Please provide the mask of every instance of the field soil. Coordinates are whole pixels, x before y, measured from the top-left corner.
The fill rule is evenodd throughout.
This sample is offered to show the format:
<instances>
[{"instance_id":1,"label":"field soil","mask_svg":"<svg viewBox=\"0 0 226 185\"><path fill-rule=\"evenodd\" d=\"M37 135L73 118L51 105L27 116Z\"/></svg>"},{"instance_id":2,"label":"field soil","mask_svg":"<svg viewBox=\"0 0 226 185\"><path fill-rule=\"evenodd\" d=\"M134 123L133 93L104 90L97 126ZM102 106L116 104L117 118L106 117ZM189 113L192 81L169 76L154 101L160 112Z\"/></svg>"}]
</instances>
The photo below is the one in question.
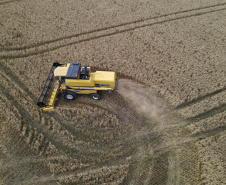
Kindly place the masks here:
<instances>
[{"instance_id":1,"label":"field soil","mask_svg":"<svg viewBox=\"0 0 226 185\"><path fill-rule=\"evenodd\" d=\"M214 184L225 184L226 180L225 171L226 165L226 61L225 24L226 0L205 0L201 1L183 0L178 1L118 0L67 1L51 0L0 0L0 170L0 184L135 184ZM88 95L80 95L75 101L65 101L61 95L56 103L55 112L44 112L35 106L53 62L66 63L78 62L90 66L95 70L115 71L119 84L118 89L111 94L101 91L101 100L95 101Z\"/></svg>"}]
</instances>

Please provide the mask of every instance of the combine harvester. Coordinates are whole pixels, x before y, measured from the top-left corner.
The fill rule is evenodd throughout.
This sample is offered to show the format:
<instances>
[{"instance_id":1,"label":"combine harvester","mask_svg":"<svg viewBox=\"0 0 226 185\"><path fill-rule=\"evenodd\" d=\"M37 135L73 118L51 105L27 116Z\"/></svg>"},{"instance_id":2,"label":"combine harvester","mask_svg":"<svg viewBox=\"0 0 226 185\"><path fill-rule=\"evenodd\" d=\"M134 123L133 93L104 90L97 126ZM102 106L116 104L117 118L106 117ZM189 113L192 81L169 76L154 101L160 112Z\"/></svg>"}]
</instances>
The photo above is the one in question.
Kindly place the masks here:
<instances>
[{"instance_id":1,"label":"combine harvester","mask_svg":"<svg viewBox=\"0 0 226 185\"><path fill-rule=\"evenodd\" d=\"M113 90L117 90L118 81L116 80L116 76L115 72L101 71L92 72L90 67L84 66L82 67L80 63L71 63L65 64L53 63L53 65L48 76L43 89L37 103L38 106L45 111L53 111L55 103L57 99L58 94L63 93L65 100L73 100L77 98L78 94L90 94L94 100L98 100L101 98L97 91L107 91L111 94ZM58 79L55 87L51 90L54 83L54 78Z\"/></svg>"}]
</instances>

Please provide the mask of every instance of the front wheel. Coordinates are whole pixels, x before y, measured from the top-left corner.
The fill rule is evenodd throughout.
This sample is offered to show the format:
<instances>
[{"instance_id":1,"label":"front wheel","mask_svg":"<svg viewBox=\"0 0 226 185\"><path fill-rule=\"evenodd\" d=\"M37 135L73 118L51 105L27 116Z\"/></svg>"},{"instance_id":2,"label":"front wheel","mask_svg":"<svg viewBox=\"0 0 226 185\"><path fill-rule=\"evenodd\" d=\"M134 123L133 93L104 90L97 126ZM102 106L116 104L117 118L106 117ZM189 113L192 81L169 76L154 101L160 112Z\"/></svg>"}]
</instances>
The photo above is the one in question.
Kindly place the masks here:
<instances>
[{"instance_id":1,"label":"front wheel","mask_svg":"<svg viewBox=\"0 0 226 185\"><path fill-rule=\"evenodd\" d=\"M69 100L73 100L77 98L77 94L71 91L66 91L64 94L64 99Z\"/></svg>"},{"instance_id":2,"label":"front wheel","mask_svg":"<svg viewBox=\"0 0 226 185\"><path fill-rule=\"evenodd\" d=\"M100 95L96 93L97 94L91 94L91 98L95 100L99 100L100 99Z\"/></svg>"}]
</instances>

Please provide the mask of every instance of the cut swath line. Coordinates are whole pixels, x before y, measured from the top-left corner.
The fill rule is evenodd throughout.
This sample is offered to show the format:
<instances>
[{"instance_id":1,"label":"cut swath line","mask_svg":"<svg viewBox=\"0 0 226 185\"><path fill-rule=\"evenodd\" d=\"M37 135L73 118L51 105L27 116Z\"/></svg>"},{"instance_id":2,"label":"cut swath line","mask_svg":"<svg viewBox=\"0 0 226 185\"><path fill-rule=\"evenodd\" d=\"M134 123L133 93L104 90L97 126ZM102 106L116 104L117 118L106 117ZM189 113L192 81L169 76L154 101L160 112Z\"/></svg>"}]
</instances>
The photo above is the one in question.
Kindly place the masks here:
<instances>
[{"instance_id":1,"label":"cut swath line","mask_svg":"<svg viewBox=\"0 0 226 185\"><path fill-rule=\"evenodd\" d=\"M40 54L58 49L64 47L80 43L97 39L110 36L117 34L126 32L145 27L169 22L186 18L203 15L206 14L224 10L226 9L221 7L225 4L218 6L214 6L215 9L211 9L214 7L202 9L189 11L185 11L181 13L176 14L172 14L165 16L155 18L142 21L140 21L123 26L120 26L116 28L118 29L112 28L101 30L102 31L91 32L88 34L80 34L79 36L70 38L69 40L65 39L55 42L54 42L50 45L48 45L52 43L47 43L47 46L43 45L25 50L21 50L17 51L15 50L6 52L6 51L1 52L1 53L0 57L3 59L7 59L22 58ZM44 49L42 48L45 47Z\"/></svg>"}]
</instances>

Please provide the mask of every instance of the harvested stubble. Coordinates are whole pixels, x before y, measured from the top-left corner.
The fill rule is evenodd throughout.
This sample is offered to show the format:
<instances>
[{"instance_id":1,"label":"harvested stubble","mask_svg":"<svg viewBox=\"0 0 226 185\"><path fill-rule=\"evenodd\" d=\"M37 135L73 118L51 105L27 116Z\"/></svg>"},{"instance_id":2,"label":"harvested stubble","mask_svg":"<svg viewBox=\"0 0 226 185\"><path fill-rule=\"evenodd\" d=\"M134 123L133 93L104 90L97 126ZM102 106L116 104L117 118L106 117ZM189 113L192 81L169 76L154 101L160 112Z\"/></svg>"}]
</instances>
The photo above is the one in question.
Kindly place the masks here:
<instances>
[{"instance_id":1,"label":"harvested stubble","mask_svg":"<svg viewBox=\"0 0 226 185\"><path fill-rule=\"evenodd\" d=\"M56 112L62 119L67 121L70 126L71 124L71 128L78 129L80 133L77 133L77 138L79 134L81 138L82 139L86 141L90 144L94 146L99 146L113 141L122 138L120 130L122 129L119 125L119 121L116 116L112 114L108 111L104 109L97 107L92 106L81 103L76 103L76 108L66 108L60 107L56 108ZM67 105L70 106L72 105Z\"/></svg>"},{"instance_id":2,"label":"harvested stubble","mask_svg":"<svg viewBox=\"0 0 226 185\"><path fill-rule=\"evenodd\" d=\"M76 108L62 108L60 107L56 109L56 112L64 119L71 122L77 127L88 126L86 127L93 128L107 128L112 127L117 128L119 124L119 121L116 116L111 114L109 111L102 109L98 107L93 107L89 105L81 104L77 103L76 106Z\"/></svg>"},{"instance_id":3,"label":"harvested stubble","mask_svg":"<svg viewBox=\"0 0 226 185\"><path fill-rule=\"evenodd\" d=\"M200 160L201 182L204 184L224 184L226 181L225 171L226 165L225 166L226 156L225 157L226 149L226 145L225 147L226 141L226 131L225 131L209 138L204 139L196 143L196 144L198 148L199 160Z\"/></svg>"},{"instance_id":4,"label":"harvested stubble","mask_svg":"<svg viewBox=\"0 0 226 185\"><path fill-rule=\"evenodd\" d=\"M13 105L8 101L8 103L3 103L1 112L1 115L2 121L7 121L11 129L14 128L13 130L17 132L20 132L20 135L24 137L24 139L35 152L42 155L42 154L47 155L53 154L57 151L54 149L54 145L52 148L50 143L46 142L44 135L42 133L38 133L36 129L29 125L19 112L19 110ZM21 98L23 96L20 96L20 91L16 91L14 86L14 91L10 92L19 93L16 97L20 97ZM9 88L12 87L10 83L8 83ZM27 102L22 99L23 103L24 103ZM10 120L5 120L4 118L8 118ZM3 102L7 99L3 100L2 98L2 102ZM2 130L3 128L3 124L1 128ZM3 94L1 97L4 98ZM3 81L6 82L8 81Z\"/></svg>"},{"instance_id":5,"label":"harvested stubble","mask_svg":"<svg viewBox=\"0 0 226 185\"><path fill-rule=\"evenodd\" d=\"M15 107L15 105L14 107L8 98L1 93L0 100L1 100L0 102L0 106L1 110L0 113L1 115L0 120L3 122L8 122L11 124L9 125L14 125L17 129L18 130L19 130L21 126L21 122L22 118L19 112Z\"/></svg>"},{"instance_id":6,"label":"harvested stubble","mask_svg":"<svg viewBox=\"0 0 226 185\"><path fill-rule=\"evenodd\" d=\"M80 173L75 175L71 175L59 178L59 181L63 183L74 184L106 184L104 183L109 184L113 183L118 184L122 183L128 171L128 164L122 164L118 166L104 166L104 167Z\"/></svg>"},{"instance_id":7,"label":"harvested stubble","mask_svg":"<svg viewBox=\"0 0 226 185\"><path fill-rule=\"evenodd\" d=\"M39 134L30 127L26 132L23 132L25 128L24 121L23 117L12 103L5 95L1 94L0 101L1 106L0 107L0 111L1 123L0 132L1 138L0 142L1 154L5 157L1 157L2 162L0 166L0 184L17 184L19 179L28 178L32 177L34 174L45 175L51 173L43 160L36 164L36 159L37 155L42 155L44 150L40 150L40 144L43 144L43 135ZM45 154L50 149L47 146Z\"/></svg>"},{"instance_id":8,"label":"harvested stubble","mask_svg":"<svg viewBox=\"0 0 226 185\"><path fill-rule=\"evenodd\" d=\"M181 145L180 145L171 150L170 154L169 155L169 161L168 176L167 183L170 184L197 184L200 182L199 175L200 171L199 166L199 162L198 160L199 158L196 145L192 142L191 142Z\"/></svg>"},{"instance_id":9,"label":"harvested stubble","mask_svg":"<svg viewBox=\"0 0 226 185\"><path fill-rule=\"evenodd\" d=\"M79 161L70 157L66 156L62 156L62 157L57 158L53 160L49 161L48 162L47 166L49 167L50 171L54 174L59 174L72 171L75 171L79 169L80 169L91 166L88 164L83 164Z\"/></svg>"},{"instance_id":10,"label":"harvested stubble","mask_svg":"<svg viewBox=\"0 0 226 185\"><path fill-rule=\"evenodd\" d=\"M15 129L16 131L20 131L21 130L22 122L22 117L18 110L12 104L7 98L5 95L1 94L0 99L0 111L1 129L1 133L2 137L3 135L7 134L7 132L4 134L3 133L5 129L8 130L7 127L9 127Z\"/></svg>"}]
</instances>

